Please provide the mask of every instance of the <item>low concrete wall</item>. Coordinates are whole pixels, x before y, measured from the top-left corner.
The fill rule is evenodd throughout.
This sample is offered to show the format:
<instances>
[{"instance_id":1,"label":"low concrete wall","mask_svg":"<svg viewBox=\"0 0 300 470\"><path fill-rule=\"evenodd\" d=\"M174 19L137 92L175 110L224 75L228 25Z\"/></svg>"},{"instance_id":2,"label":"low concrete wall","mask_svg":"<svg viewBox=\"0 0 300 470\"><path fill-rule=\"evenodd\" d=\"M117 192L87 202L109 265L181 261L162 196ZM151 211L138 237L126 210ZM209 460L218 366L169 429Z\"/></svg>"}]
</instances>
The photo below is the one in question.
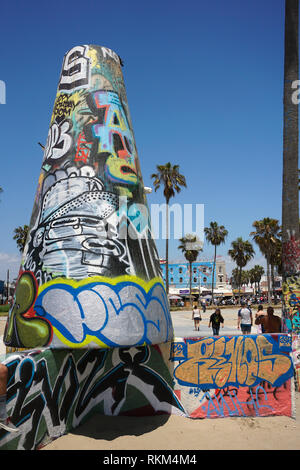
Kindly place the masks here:
<instances>
[{"instance_id":1,"label":"low concrete wall","mask_svg":"<svg viewBox=\"0 0 300 470\"><path fill-rule=\"evenodd\" d=\"M130 415L141 416L157 414L178 414L191 418L212 418L232 416L261 416L280 415L293 416L293 383L294 367L292 359L292 340L289 334L224 337L181 338L159 345L116 349L54 350L50 349L23 351L8 355L4 361L9 369L8 398L8 410L13 422L21 431L17 434L10 434L0 430L0 449L39 449L56 438L73 430L95 413L102 415Z\"/></svg>"}]
</instances>

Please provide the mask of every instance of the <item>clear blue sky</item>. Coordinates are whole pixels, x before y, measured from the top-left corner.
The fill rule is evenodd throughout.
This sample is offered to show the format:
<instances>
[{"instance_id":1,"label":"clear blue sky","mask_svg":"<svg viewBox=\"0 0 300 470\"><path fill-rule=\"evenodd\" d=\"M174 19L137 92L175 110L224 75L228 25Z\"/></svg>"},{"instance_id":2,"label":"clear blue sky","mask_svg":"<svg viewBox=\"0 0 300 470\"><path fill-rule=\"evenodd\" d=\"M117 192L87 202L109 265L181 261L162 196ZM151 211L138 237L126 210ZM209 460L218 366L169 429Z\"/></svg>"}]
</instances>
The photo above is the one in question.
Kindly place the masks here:
<instances>
[{"instance_id":1,"label":"clear blue sky","mask_svg":"<svg viewBox=\"0 0 300 470\"><path fill-rule=\"evenodd\" d=\"M145 185L152 186L150 175L156 170L156 164L178 164L187 181L188 188L183 190L173 202L205 205L205 226L215 220L229 231L228 242L219 249L219 254L226 256L232 240L240 236L248 240L253 221L267 216L281 220L284 30L284 0L234 0L209 2L205 0L169 0L100 2L91 0L56 1L47 2L11 0L2 3L0 15L0 79L6 83L6 105L0 104L1 152L0 184L3 188L0 205L1 222L0 239L0 279L5 279L9 267L11 279L18 274L20 257L13 235L14 227L29 223L43 155L38 142L45 143L64 54L76 44L96 44L108 47L121 55L125 65L123 71L129 106ZM181 257L176 239L170 243L170 259L177 259ZM148 204L163 202L162 191L148 196ZM203 256L210 257L214 251L205 243ZM164 241L157 240L160 255L164 257ZM261 263L259 250L255 247L257 259Z\"/></svg>"}]
</instances>

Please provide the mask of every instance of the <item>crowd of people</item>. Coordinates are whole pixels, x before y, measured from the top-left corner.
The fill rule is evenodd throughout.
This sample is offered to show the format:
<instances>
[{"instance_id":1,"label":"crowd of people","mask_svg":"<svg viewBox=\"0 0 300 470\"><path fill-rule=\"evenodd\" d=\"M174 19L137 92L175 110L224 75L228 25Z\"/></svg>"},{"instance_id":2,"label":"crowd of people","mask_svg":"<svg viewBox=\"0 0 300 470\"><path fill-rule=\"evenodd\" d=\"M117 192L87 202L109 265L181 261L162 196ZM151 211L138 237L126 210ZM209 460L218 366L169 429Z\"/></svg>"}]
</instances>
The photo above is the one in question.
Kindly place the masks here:
<instances>
[{"instance_id":1,"label":"crowd of people","mask_svg":"<svg viewBox=\"0 0 300 470\"><path fill-rule=\"evenodd\" d=\"M270 305L265 311L262 304L259 305L254 317L252 311L252 310L249 304L241 300L241 305L237 313L237 329L240 329L243 335L250 334L255 323L256 329L255 334L280 333L281 331L281 318L274 314L274 309ZM220 327L224 327L224 319L221 313L221 308L216 308L214 312L210 315L208 328L212 328L213 336L219 336ZM192 312L192 317L194 324L195 331L200 331L200 322L202 319L199 307L195 305ZM204 313L206 310L206 305L201 304Z\"/></svg>"}]
</instances>

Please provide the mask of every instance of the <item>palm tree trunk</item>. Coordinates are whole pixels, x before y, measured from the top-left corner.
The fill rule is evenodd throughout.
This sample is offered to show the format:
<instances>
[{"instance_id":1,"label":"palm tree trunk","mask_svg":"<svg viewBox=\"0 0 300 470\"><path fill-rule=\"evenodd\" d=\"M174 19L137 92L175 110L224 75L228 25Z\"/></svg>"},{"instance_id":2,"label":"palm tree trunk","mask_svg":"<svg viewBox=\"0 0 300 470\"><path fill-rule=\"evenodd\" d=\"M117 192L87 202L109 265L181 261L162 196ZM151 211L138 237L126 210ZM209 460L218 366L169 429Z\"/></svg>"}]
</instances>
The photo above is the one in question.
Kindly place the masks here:
<instances>
[{"instance_id":1,"label":"palm tree trunk","mask_svg":"<svg viewBox=\"0 0 300 470\"><path fill-rule=\"evenodd\" d=\"M274 266L271 262L271 289L273 298L275 299L275 281L274 270Z\"/></svg>"},{"instance_id":2,"label":"palm tree trunk","mask_svg":"<svg viewBox=\"0 0 300 470\"><path fill-rule=\"evenodd\" d=\"M190 268L189 284L190 298L190 305L192 308L192 262L189 262Z\"/></svg>"},{"instance_id":3,"label":"palm tree trunk","mask_svg":"<svg viewBox=\"0 0 300 470\"><path fill-rule=\"evenodd\" d=\"M241 303L240 295L241 279L242 273L242 269L240 266L239 271L239 279L238 284L239 284L238 288L239 304Z\"/></svg>"},{"instance_id":4,"label":"palm tree trunk","mask_svg":"<svg viewBox=\"0 0 300 470\"><path fill-rule=\"evenodd\" d=\"M215 272L216 258L216 244L215 246L214 261L213 265L212 282L212 304L214 304L214 276Z\"/></svg>"},{"instance_id":5,"label":"palm tree trunk","mask_svg":"<svg viewBox=\"0 0 300 470\"><path fill-rule=\"evenodd\" d=\"M168 264L169 258L168 252L169 244L169 202L170 201L166 200L166 244L166 289L167 297L169 294L169 262Z\"/></svg>"},{"instance_id":6,"label":"palm tree trunk","mask_svg":"<svg viewBox=\"0 0 300 470\"><path fill-rule=\"evenodd\" d=\"M270 266L269 257L266 258L267 266L267 277L268 293L268 304L271 304L271 290L270 273Z\"/></svg>"},{"instance_id":7,"label":"palm tree trunk","mask_svg":"<svg viewBox=\"0 0 300 470\"><path fill-rule=\"evenodd\" d=\"M282 202L282 257L283 295L283 309L284 331L292 331L299 334L299 328L293 323L293 319L289 304L290 297L293 293L293 289L300 281L299 270L300 272L300 247L299 224L299 200L298 177L298 104L293 101L293 94L295 90L292 85L295 81L299 79L298 74L299 73L298 28L299 0L286 0L285 9L285 46L284 69L284 115L283 138L283 179Z\"/></svg>"}]
</instances>

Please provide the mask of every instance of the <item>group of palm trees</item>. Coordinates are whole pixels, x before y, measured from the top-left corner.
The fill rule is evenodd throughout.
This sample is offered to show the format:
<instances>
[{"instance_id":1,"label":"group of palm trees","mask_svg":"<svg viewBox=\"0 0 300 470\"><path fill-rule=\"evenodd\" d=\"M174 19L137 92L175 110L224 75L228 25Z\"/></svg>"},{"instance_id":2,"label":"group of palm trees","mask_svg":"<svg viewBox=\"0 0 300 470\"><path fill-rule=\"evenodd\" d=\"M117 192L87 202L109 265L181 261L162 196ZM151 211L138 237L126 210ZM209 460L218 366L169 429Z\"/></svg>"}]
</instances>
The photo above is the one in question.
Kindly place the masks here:
<instances>
[{"instance_id":1,"label":"group of palm trees","mask_svg":"<svg viewBox=\"0 0 300 470\"><path fill-rule=\"evenodd\" d=\"M281 272L281 228L278 220L266 217L261 220L254 221L252 225L255 230L250 233L254 242L257 244L261 252L266 257L268 286L268 303L271 303L271 278L270 267L272 274L272 278L274 278L274 267L277 267L277 272ZM169 220L168 207L170 199L180 192L182 187L187 187L185 177L179 173L179 166L169 162L165 165L157 165L157 172L151 175L156 192L162 186L167 208L166 217L166 225L167 229L166 244L166 289L168 295L169 293L169 271L168 267L169 263L168 256ZM236 271L234 273L238 289L239 300L241 295L240 290L243 283L243 269L254 256L255 252L251 242L240 237L231 242L231 249L228 250L228 254L237 265ZM217 247L225 242L228 232L223 225L219 225L216 221L212 221L209 226L204 228L205 237L207 242L214 246L214 257L212 277L212 300L214 303L214 285ZM203 245L195 234L186 234L180 241L179 248L183 253L190 266L190 294L191 296L192 274L192 263L196 261L200 251L202 251ZM257 265L248 274L253 273L249 282L255 283L259 282L264 271L261 266Z\"/></svg>"}]
</instances>

